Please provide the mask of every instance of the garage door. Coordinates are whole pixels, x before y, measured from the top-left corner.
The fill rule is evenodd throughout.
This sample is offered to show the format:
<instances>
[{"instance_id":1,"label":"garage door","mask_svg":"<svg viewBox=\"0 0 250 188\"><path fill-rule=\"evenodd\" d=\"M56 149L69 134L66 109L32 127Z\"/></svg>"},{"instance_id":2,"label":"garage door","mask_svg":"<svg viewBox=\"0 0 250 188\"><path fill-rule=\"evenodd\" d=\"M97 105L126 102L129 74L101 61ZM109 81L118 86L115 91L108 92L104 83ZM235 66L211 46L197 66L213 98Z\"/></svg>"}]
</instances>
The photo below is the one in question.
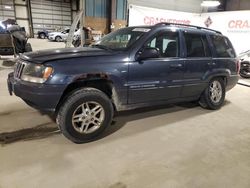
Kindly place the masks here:
<instances>
[{"instance_id":1,"label":"garage door","mask_svg":"<svg viewBox=\"0 0 250 188\"><path fill-rule=\"evenodd\" d=\"M2 21L8 19L15 19L14 5L13 0L0 0L0 21Z\"/></svg>"},{"instance_id":2,"label":"garage door","mask_svg":"<svg viewBox=\"0 0 250 188\"><path fill-rule=\"evenodd\" d=\"M43 29L43 28L48 30L49 31L60 30L70 26L72 21L71 20L71 7L70 0L31 0L31 11L32 15L33 27L34 34L37 34L37 31Z\"/></svg>"}]
</instances>

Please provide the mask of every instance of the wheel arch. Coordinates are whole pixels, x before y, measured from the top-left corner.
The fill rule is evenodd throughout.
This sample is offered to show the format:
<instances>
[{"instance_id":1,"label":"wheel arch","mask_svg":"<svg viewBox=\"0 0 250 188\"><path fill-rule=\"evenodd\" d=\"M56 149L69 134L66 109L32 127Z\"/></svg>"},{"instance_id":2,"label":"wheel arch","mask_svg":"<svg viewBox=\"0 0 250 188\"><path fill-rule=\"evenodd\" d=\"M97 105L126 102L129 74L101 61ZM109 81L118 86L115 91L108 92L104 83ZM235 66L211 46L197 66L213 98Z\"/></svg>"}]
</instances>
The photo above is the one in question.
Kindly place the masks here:
<instances>
[{"instance_id":1,"label":"wheel arch","mask_svg":"<svg viewBox=\"0 0 250 188\"><path fill-rule=\"evenodd\" d=\"M56 107L55 112L57 113L60 107L71 94L77 90L86 87L94 88L99 90L106 94L111 101L114 107L114 110L116 110L118 105L119 105L116 89L114 85L113 81L107 78L107 75L101 74L90 74L83 77L79 77L73 81L69 84L68 85L64 91Z\"/></svg>"},{"instance_id":2,"label":"wheel arch","mask_svg":"<svg viewBox=\"0 0 250 188\"><path fill-rule=\"evenodd\" d=\"M230 78L231 72L228 68L227 70L223 69L224 70L218 70L208 73L204 76L204 80L208 81L206 82L209 83L209 81L215 78L222 78L225 84L226 87L228 78L229 76Z\"/></svg>"},{"instance_id":3,"label":"wheel arch","mask_svg":"<svg viewBox=\"0 0 250 188\"><path fill-rule=\"evenodd\" d=\"M215 76L210 79L210 80L218 78L221 78L223 81L226 88L228 77L227 75L217 75Z\"/></svg>"},{"instance_id":4,"label":"wheel arch","mask_svg":"<svg viewBox=\"0 0 250 188\"><path fill-rule=\"evenodd\" d=\"M63 39L62 36L58 35L56 35L54 39L56 41L57 38L60 38L61 41Z\"/></svg>"},{"instance_id":5,"label":"wheel arch","mask_svg":"<svg viewBox=\"0 0 250 188\"><path fill-rule=\"evenodd\" d=\"M46 33L42 31L41 32L40 31L38 35L41 36L39 35L44 34L46 37Z\"/></svg>"}]
</instances>

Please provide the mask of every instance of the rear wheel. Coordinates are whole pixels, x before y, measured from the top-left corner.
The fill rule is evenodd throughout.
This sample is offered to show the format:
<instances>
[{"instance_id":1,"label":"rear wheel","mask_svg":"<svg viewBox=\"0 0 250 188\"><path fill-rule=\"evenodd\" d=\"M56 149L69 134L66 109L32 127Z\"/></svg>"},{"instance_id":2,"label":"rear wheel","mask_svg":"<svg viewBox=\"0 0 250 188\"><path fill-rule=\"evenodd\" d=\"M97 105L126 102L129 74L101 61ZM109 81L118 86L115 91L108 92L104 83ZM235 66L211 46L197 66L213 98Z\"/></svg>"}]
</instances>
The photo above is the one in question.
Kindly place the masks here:
<instances>
[{"instance_id":1,"label":"rear wheel","mask_svg":"<svg viewBox=\"0 0 250 188\"><path fill-rule=\"evenodd\" d=\"M47 38L46 37L45 33L40 33L39 36L39 38L43 39Z\"/></svg>"},{"instance_id":2,"label":"rear wheel","mask_svg":"<svg viewBox=\"0 0 250 188\"><path fill-rule=\"evenodd\" d=\"M214 110L218 109L223 105L225 97L225 85L223 79L219 78L215 78L210 81L208 86L205 90L201 96L199 103L203 108L206 108Z\"/></svg>"},{"instance_id":3,"label":"rear wheel","mask_svg":"<svg viewBox=\"0 0 250 188\"><path fill-rule=\"evenodd\" d=\"M76 143L80 143L87 142L92 140L102 133L110 124L112 120L113 116L113 108L112 104L110 100L104 93L99 90L92 88L85 88L77 91L72 94L64 103L59 110L57 122L59 123L59 126L64 136L65 136L72 141Z\"/></svg>"}]
</instances>

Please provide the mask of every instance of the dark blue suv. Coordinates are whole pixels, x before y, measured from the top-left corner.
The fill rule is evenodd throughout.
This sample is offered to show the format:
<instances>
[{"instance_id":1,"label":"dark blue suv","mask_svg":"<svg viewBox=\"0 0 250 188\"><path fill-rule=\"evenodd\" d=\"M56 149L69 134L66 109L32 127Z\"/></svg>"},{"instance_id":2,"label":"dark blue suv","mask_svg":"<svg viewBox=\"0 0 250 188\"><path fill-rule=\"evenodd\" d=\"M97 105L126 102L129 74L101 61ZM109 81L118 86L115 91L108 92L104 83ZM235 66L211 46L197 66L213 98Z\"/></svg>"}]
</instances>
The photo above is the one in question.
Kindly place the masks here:
<instances>
[{"instance_id":1,"label":"dark blue suv","mask_svg":"<svg viewBox=\"0 0 250 188\"><path fill-rule=\"evenodd\" d=\"M53 113L62 132L65 136L74 142L79 143L91 140L101 133L111 123L114 111L119 111L154 105L187 101L198 101L202 107L210 109L217 109L221 107L225 98L225 92L235 86L238 80L239 65L232 45L228 38L223 36L220 32L195 26L161 23L154 26L129 27L118 30L106 36L99 42L91 47L48 50L22 54L17 60L14 72L9 74L8 81L9 91L20 97L29 105L47 113Z\"/></svg>"}]
</instances>

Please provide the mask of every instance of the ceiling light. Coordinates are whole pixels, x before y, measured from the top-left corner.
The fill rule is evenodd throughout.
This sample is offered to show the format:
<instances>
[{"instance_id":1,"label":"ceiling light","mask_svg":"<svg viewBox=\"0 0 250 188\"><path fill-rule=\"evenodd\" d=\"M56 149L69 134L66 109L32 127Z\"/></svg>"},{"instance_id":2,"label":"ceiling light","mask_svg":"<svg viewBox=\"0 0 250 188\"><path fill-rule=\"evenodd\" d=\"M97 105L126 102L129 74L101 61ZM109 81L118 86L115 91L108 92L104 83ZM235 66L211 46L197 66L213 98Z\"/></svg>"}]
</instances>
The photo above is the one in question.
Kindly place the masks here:
<instances>
[{"instance_id":1,"label":"ceiling light","mask_svg":"<svg viewBox=\"0 0 250 188\"><path fill-rule=\"evenodd\" d=\"M206 7L215 7L220 5L220 2L218 1L204 0L201 4L201 6Z\"/></svg>"},{"instance_id":2,"label":"ceiling light","mask_svg":"<svg viewBox=\"0 0 250 188\"><path fill-rule=\"evenodd\" d=\"M4 6L5 9L11 9L11 6Z\"/></svg>"}]
</instances>

